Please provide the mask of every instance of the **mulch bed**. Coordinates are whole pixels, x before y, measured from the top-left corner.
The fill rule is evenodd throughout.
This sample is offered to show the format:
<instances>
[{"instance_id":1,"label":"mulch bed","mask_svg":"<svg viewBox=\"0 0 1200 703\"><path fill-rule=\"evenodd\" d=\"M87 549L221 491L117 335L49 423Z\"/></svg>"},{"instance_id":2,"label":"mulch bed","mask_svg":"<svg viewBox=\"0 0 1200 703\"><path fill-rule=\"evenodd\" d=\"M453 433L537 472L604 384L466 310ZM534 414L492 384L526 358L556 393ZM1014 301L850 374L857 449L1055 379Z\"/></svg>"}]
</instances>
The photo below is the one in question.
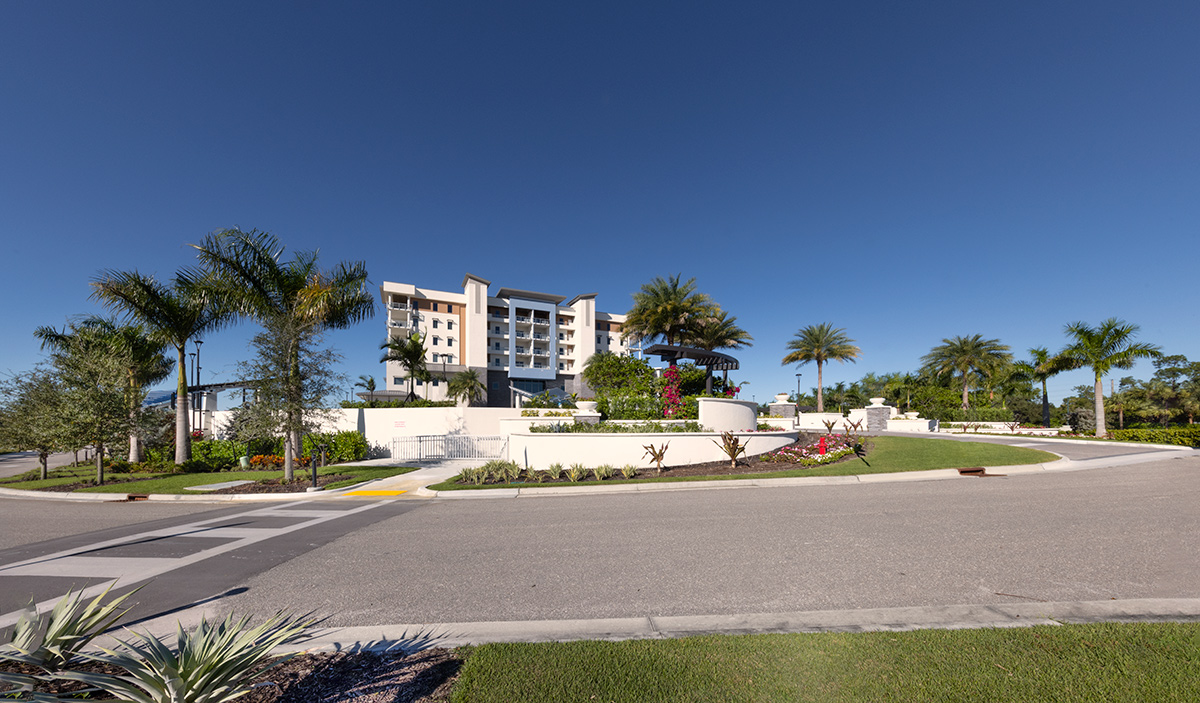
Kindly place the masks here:
<instances>
[{"instance_id":1,"label":"mulch bed","mask_svg":"<svg viewBox=\"0 0 1200 703\"><path fill-rule=\"evenodd\" d=\"M737 475L751 478L755 475L800 469L811 469L816 467L790 462L772 462L763 460L760 455L748 458L739 458L736 467L731 466L730 462L725 460L677 466L665 465L660 475L654 468L639 468L635 478L640 479L658 477L727 476ZM853 453L845 457L820 466L830 466L851 461L859 461ZM571 484L565 477L554 481L544 480L541 485L562 484ZM586 479L573 483L597 483L589 470ZM865 452L869 452L872 446L872 442L864 441L863 448ZM617 466L618 470L612 479L624 479ZM803 442L788 446L805 446L808 442ZM535 481L531 485L539 485Z\"/></svg>"},{"instance_id":2,"label":"mulch bed","mask_svg":"<svg viewBox=\"0 0 1200 703\"><path fill-rule=\"evenodd\" d=\"M450 692L463 662L455 651L433 648L409 655L371 652L306 653L297 655L270 669L254 679L254 686L249 693L237 699L241 703L340 703L350 701L362 703L443 703L450 700ZM80 690L84 685L63 681L44 683L39 691L60 694ZM125 671L89 662L78 662L70 667L77 670L121 674ZM38 673L33 668L0 663L0 671L19 671L23 673ZM96 693L86 700L114 700L106 693Z\"/></svg>"},{"instance_id":3,"label":"mulch bed","mask_svg":"<svg viewBox=\"0 0 1200 703\"><path fill-rule=\"evenodd\" d=\"M295 478L290 484L279 479L253 483L211 491L192 491L195 495L223 494L301 493L312 486L311 476L306 470L296 469ZM120 474L105 478L105 485L129 484L129 493L137 493L137 483L165 477L171 474L142 478L124 478ZM74 483L51 486L34 489L39 491L67 493L96 485L88 480ZM317 485L323 487L329 484L353 478L353 475L319 475ZM219 476L214 477L213 483L223 482Z\"/></svg>"}]
</instances>

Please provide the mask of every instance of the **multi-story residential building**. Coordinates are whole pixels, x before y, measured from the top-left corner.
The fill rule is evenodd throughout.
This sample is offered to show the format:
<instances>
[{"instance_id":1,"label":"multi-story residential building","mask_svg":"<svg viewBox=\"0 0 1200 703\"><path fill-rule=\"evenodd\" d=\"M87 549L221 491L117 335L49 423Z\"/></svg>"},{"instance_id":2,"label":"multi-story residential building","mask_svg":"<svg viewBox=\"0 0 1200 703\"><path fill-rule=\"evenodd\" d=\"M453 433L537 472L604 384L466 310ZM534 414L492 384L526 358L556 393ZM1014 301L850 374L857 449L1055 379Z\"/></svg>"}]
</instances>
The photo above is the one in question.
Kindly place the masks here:
<instances>
[{"instance_id":1,"label":"multi-story residential building","mask_svg":"<svg viewBox=\"0 0 1200 703\"><path fill-rule=\"evenodd\" d=\"M568 393L589 394L582 378L583 365L594 352L628 353L629 348L621 330L626 316L598 311L595 303L596 293L579 295L564 303L565 296L510 288L499 288L494 296L489 294L490 281L468 273L463 280L461 293L420 288L406 283L383 282L379 290L387 315L387 331L391 338L402 338L418 331L425 338L426 365L434 380L415 384L416 395L432 400L445 400L447 379L464 370L474 368L487 387L487 406L510 407L518 393L537 394L556 387ZM400 363L387 361L385 396L394 398L406 395L410 384Z\"/></svg>"}]
</instances>

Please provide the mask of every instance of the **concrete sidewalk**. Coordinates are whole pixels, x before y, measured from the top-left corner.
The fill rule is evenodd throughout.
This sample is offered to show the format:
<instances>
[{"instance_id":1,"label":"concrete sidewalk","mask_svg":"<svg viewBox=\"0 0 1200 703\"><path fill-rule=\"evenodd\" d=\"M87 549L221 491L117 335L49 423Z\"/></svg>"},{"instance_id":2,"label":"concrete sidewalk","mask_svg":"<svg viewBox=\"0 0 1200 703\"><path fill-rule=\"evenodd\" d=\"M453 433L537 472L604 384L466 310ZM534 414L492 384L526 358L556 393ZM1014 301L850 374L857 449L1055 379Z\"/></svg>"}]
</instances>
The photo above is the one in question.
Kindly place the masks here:
<instances>
[{"instance_id":1,"label":"concrete sidewalk","mask_svg":"<svg viewBox=\"0 0 1200 703\"><path fill-rule=\"evenodd\" d=\"M497 621L377 625L353 627L314 628L309 638L277 649L278 653L310 651L415 651L432 647L453 647L505 642L533 642L591 640L668 639L710 634L742 635L747 634L889 631L1021 627L1098 622L1200 621L1200 598L1152 599L903 607L745 614L512 621ZM210 602L176 613L140 623L135 629L162 637L172 636L178 624L193 628L203 617L211 620L222 616Z\"/></svg>"}]
</instances>

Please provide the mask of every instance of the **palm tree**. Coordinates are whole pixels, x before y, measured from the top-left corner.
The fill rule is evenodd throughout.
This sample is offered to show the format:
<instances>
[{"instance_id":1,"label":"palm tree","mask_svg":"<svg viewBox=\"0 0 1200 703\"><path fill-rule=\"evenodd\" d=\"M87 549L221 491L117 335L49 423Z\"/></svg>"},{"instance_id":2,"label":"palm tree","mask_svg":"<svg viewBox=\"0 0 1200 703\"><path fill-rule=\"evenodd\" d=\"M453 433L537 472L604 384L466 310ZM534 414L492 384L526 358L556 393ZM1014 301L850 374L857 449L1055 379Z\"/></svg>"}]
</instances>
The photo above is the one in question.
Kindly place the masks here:
<instances>
[{"instance_id":1,"label":"palm tree","mask_svg":"<svg viewBox=\"0 0 1200 703\"><path fill-rule=\"evenodd\" d=\"M374 298L366 289L367 273L364 262L339 262L331 271L318 268L318 251L295 252L290 261L281 261L285 248L273 234L253 230L246 232L233 227L209 235L195 248L204 274L197 282L209 297L234 314L254 320L277 336L287 349L287 369L280 369L287 397L298 399L282 412L285 435L285 479L293 478L293 456L300 451L300 434L303 428L304 409L299 407L304 381L301 371L300 352L302 341L329 329L345 329L374 315Z\"/></svg>"},{"instance_id":2,"label":"palm tree","mask_svg":"<svg viewBox=\"0 0 1200 703\"><path fill-rule=\"evenodd\" d=\"M409 381L409 393L407 399L411 400L415 398L414 384L416 380L428 381L431 377L426 368L424 336L417 332L413 332L410 336L404 338L394 337L383 343L379 348L386 351L380 362L396 361L404 368L405 374Z\"/></svg>"},{"instance_id":3,"label":"palm tree","mask_svg":"<svg viewBox=\"0 0 1200 703\"><path fill-rule=\"evenodd\" d=\"M363 388L368 394L368 402L373 408L373 394L376 389L376 383L373 376L365 375L359 375L359 381L354 384L354 386Z\"/></svg>"},{"instance_id":4,"label":"palm tree","mask_svg":"<svg viewBox=\"0 0 1200 703\"><path fill-rule=\"evenodd\" d=\"M699 320L713 315L716 307L707 295L695 292L695 278L680 283L681 273L664 279L659 276L641 287L640 291L634 294L634 305L628 313L622 329L632 340L646 340L662 337L668 346L684 342L689 332L695 328Z\"/></svg>"},{"instance_id":5,"label":"palm tree","mask_svg":"<svg viewBox=\"0 0 1200 703\"><path fill-rule=\"evenodd\" d=\"M176 464L181 464L191 458L186 351L188 340L220 328L228 322L229 316L203 297L192 281L195 272L180 270L169 286L136 271L132 272L105 270L92 283L93 291L91 297L145 328L151 338L175 347L177 360L176 417Z\"/></svg>"},{"instance_id":6,"label":"palm tree","mask_svg":"<svg viewBox=\"0 0 1200 703\"><path fill-rule=\"evenodd\" d=\"M783 358L782 365L794 363L803 364L812 361L817 364L817 412L824 412L823 397L823 382L822 367L827 361L852 362L861 355L861 351L845 333L844 328L833 328L829 322L816 325L810 325L797 331L795 338L789 341L787 347L791 352Z\"/></svg>"},{"instance_id":7,"label":"palm tree","mask_svg":"<svg viewBox=\"0 0 1200 703\"><path fill-rule=\"evenodd\" d=\"M483 397L486 387L475 369L468 369L457 374L450 379L448 386L448 393L450 397L469 405Z\"/></svg>"},{"instance_id":8,"label":"palm tree","mask_svg":"<svg viewBox=\"0 0 1200 703\"><path fill-rule=\"evenodd\" d=\"M1021 361L1014 364L1021 376L1031 382L1040 383L1042 392L1042 418L1044 427L1050 427L1050 408L1048 399L1047 382L1049 378L1067 369L1064 361L1056 355L1051 355L1045 347L1035 347L1028 350L1031 356L1030 361Z\"/></svg>"},{"instance_id":9,"label":"palm tree","mask_svg":"<svg viewBox=\"0 0 1200 703\"><path fill-rule=\"evenodd\" d=\"M710 316L699 320L695 327L688 335L687 341L690 345L703 350L712 351L720 349L737 349L752 346L753 337L746 331L737 325L735 316L729 316L727 312L717 308ZM706 393L712 393L713 377L711 367L706 366Z\"/></svg>"},{"instance_id":10,"label":"palm tree","mask_svg":"<svg viewBox=\"0 0 1200 703\"><path fill-rule=\"evenodd\" d=\"M1141 327L1109 317L1093 328L1082 321L1068 324L1064 330L1074 340L1059 353L1065 366L1071 369L1089 367L1094 371L1094 401L1096 422L1095 435L1103 438L1107 433L1104 411L1102 378L1113 368L1130 369L1138 358L1158 358L1162 353L1157 345L1133 341Z\"/></svg>"},{"instance_id":11,"label":"palm tree","mask_svg":"<svg viewBox=\"0 0 1200 703\"><path fill-rule=\"evenodd\" d=\"M977 334L970 337L957 336L943 339L942 344L933 348L931 352L922 357L922 362L926 369L936 374L952 376L956 373L962 378L962 406L964 410L969 408L969 390L973 374L984 376L990 375L1000 366L1010 361L1009 347L1000 343L998 339L984 339L981 335Z\"/></svg>"}]
</instances>

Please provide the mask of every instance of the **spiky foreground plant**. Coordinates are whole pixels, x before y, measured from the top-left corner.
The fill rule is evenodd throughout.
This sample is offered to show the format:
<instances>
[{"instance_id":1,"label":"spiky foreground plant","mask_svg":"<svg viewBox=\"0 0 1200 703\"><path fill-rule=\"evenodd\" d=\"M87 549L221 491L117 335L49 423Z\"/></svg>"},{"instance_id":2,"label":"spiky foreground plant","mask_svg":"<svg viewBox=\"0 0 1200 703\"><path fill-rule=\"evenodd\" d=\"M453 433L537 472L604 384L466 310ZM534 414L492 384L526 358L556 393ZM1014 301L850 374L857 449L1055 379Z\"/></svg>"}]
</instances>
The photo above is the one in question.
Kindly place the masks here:
<instances>
[{"instance_id":1,"label":"spiky foreground plant","mask_svg":"<svg viewBox=\"0 0 1200 703\"><path fill-rule=\"evenodd\" d=\"M61 672L56 677L81 682L106 691L121 700L133 703L228 703L248 692L250 679L284 659L262 666L273 648L300 638L311 625L313 621L290 618L279 613L254 628L249 627L249 617L235 619L232 615L216 625L204 620L190 633L184 631L181 625L177 627L175 648L169 647L155 637L135 633L140 643L120 641L125 650L105 650L103 655L84 654L85 658L126 669L128 676L85 672Z\"/></svg>"},{"instance_id":2,"label":"spiky foreground plant","mask_svg":"<svg viewBox=\"0 0 1200 703\"><path fill-rule=\"evenodd\" d=\"M13 629L11 641L0 647L0 660L15 661L40 668L51 674L66 667L88 643L111 626L129 610L118 610L121 604L141 587L106 604L101 604L111 590L111 586L86 604L82 604L82 592L68 592L55 606L46 618L44 628L42 617L31 608L22 613Z\"/></svg>"}]
</instances>

